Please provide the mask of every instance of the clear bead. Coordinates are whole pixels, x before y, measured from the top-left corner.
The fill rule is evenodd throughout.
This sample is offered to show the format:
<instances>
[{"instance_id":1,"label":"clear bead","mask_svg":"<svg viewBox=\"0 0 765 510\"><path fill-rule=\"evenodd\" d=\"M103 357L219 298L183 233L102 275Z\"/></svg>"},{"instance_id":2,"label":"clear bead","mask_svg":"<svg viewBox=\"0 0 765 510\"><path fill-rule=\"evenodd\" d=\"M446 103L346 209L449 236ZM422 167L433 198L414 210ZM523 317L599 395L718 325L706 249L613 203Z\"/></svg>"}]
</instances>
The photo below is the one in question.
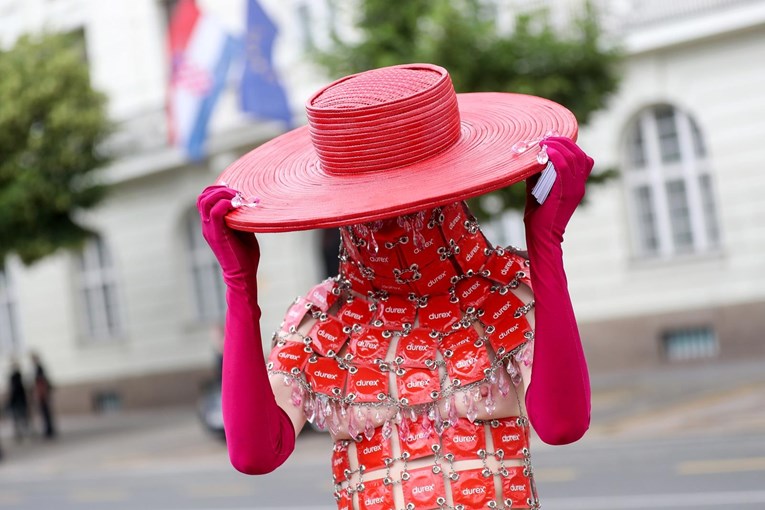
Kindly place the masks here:
<instances>
[{"instance_id":1,"label":"clear bead","mask_svg":"<svg viewBox=\"0 0 765 510\"><path fill-rule=\"evenodd\" d=\"M427 414L428 413L423 413L421 420L421 424L423 431L424 431L428 434L431 432L432 428L432 423Z\"/></svg>"},{"instance_id":2,"label":"clear bead","mask_svg":"<svg viewBox=\"0 0 765 510\"><path fill-rule=\"evenodd\" d=\"M294 384L292 388L291 395L291 402L293 406L298 408L302 405L303 401L303 391L302 387L298 384Z\"/></svg>"},{"instance_id":3,"label":"clear bead","mask_svg":"<svg viewBox=\"0 0 765 510\"><path fill-rule=\"evenodd\" d=\"M540 151L537 155L536 158L538 163L542 165L546 164L549 160L549 155L548 157L546 146L542 146Z\"/></svg>"},{"instance_id":4,"label":"clear bead","mask_svg":"<svg viewBox=\"0 0 765 510\"><path fill-rule=\"evenodd\" d=\"M364 431L364 436L367 440L371 440L373 437L375 432L375 428L371 416L367 415L365 422Z\"/></svg>"},{"instance_id":5,"label":"clear bead","mask_svg":"<svg viewBox=\"0 0 765 510\"><path fill-rule=\"evenodd\" d=\"M448 416L448 419L451 426L455 426L458 421L457 407L454 395L450 396L450 404Z\"/></svg>"},{"instance_id":6,"label":"clear bead","mask_svg":"<svg viewBox=\"0 0 765 510\"><path fill-rule=\"evenodd\" d=\"M521 375L511 359L508 363L507 371L511 378L512 383L516 386L519 386L522 381Z\"/></svg>"},{"instance_id":7,"label":"clear bead","mask_svg":"<svg viewBox=\"0 0 765 510\"><path fill-rule=\"evenodd\" d=\"M510 389L510 382L504 372L499 371L498 376L498 381L497 386L500 393L502 397L506 397L509 393Z\"/></svg>"},{"instance_id":8,"label":"clear bead","mask_svg":"<svg viewBox=\"0 0 765 510\"><path fill-rule=\"evenodd\" d=\"M392 433L392 428L390 420L386 420L383 425L381 431L383 439L387 440L391 437Z\"/></svg>"},{"instance_id":9,"label":"clear bead","mask_svg":"<svg viewBox=\"0 0 765 510\"><path fill-rule=\"evenodd\" d=\"M402 418L399 422L398 428L400 433L400 437L406 438L410 435L410 431L409 420L406 420L408 419L402 417Z\"/></svg>"},{"instance_id":10,"label":"clear bead","mask_svg":"<svg viewBox=\"0 0 765 510\"><path fill-rule=\"evenodd\" d=\"M315 403L313 397L309 395L304 401L303 406L303 410L306 418L310 423L314 423L315 415L316 408Z\"/></svg>"},{"instance_id":11,"label":"clear bead","mask_svg":"<svg viewBox=\"0 0 765 510\"><path fill-rule=\"evenodd\" d=\"M332 406L328 418L327 423L330 434L335 435L339 433L340 429L340 425L341 421L338 415L338 410L337 406Z\"/></svg>"},{"instance_id":12,"label":"clear bead","mask_svg":"<svg viewBox=\"0 0 765 510\"><path fill-rule=\"evenodd\" d=\"M527 141L521 141L514 144L511 148L512 152L513 152L517 154L522 154L528 150L531 144Z\"/></svg>"},{"instance_id":13,"label":"clear bead","mask_svg":"<svg viewBox=\"0 0 765 510\"><path fill-rule=\"evenodd\" d=\"M493 415L496 409L496 403L494 395L494 386L489 384L488 389L488 393L484 401L485 408L488 415Z\"/></svg>"},{"instance_id":14,"label":"clear bead","mask_svg":"<svg viewBox=\"0 0 765 510\"><path fill-rule=\"evenodd\" d=\"M352 408L348 414L348 431L350 436L356 441L361 431L358 423L358 419L356 418L356 414Z\"/></svg>"},{"instance_id":15,"label":"clear bead","mask_svg":"<svg viewBox=\"0 0 765 510\"><path fill-rule=\"evenodd\" d=\"M471 399L470 399L467 410L466 415L469 421L472 423L476 420L477 416L477 408L475 400Z\"/></svg>"},{"instance_id":16,"label":"clear bead","mask_svg":"<svg viewBox=\"0 0 765 510\"><path fill-rule=\"evenodd\" d=\"M321 430L325 430L327 426L326 420L327 416L326 411L326 403L327 399L325 395L319 395L316 400L315 407L315 425Z\"/></svg>"}]
</instances>

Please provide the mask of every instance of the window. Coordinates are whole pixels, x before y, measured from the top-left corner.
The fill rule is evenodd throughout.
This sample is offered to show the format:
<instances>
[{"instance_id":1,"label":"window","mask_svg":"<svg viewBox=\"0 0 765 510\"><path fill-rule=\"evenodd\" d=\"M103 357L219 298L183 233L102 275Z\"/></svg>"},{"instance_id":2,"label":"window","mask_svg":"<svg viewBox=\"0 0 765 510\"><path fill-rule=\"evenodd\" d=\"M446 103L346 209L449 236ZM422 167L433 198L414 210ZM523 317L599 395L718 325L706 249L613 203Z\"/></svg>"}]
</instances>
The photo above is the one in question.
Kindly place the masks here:
<instances>
[{"instance_id":1,"label":"window","mask_svg":"<svg viewBox=\"0 0 765 510\"><path fill-rule=\"evenodd\" d=\"M0 264L0 354L7 353L12 353L18 350L20 346L18 327L16 313L16 302L11 279L5 267Z\"/></svg>"},{"instance_id":2,"label":"window","mask_svg":"<svg viewBox=\"0 0 765 510\"><path fill-rule=\"evenodd\" d=\"M86 244L77 258L77 272L79 291L79 296L83 312L83 326L85 335L89 340L100 341L114 339L119 336L122 331L122 326L120 318L115 271L111 255L106 245L100 237L93 237Z\"/></svg>"},{"instance_id":3,"label":"window","mask_svg":"<svg viewBox=\"0 0 765 510\"><path fill-rule=\"evenodd\" d=\"M190 262L190 270L193 286L196 318L201 321L220 321L224 318L226 309L225 294L225 285L222 278L220 267L213 253L202 236L199 215L195 207L185 216L185 231L186 244Z\"/></svg>"},{"instance_id":4,"label":"window","mask_svg":"<svg viewBox=\"0 0 765 510\"><path fill-rule=\"evenodd\" d=\"M659 105L643 111L627 131L625 147L626 168L623 175L627 190L627 198L636 255L643 257L667 257L675 255L706 252L719 247L720 236L712 178L709 171L706 148L700 129L690 116L669 105Z\"/></svg>"},{"instance_id":5,"label":"window","mask_svg":"<svg viewBox=\"0 0 765 510\"><path fill-rule=\"evenodd\" d=\"M667 331L663 336L663 345L666 358L670 361L680 361L711 358L718 356L719 352L719 344L715 332L711 328L705 327L698 328L690 328Z\"/></svg>"}]
</instances>

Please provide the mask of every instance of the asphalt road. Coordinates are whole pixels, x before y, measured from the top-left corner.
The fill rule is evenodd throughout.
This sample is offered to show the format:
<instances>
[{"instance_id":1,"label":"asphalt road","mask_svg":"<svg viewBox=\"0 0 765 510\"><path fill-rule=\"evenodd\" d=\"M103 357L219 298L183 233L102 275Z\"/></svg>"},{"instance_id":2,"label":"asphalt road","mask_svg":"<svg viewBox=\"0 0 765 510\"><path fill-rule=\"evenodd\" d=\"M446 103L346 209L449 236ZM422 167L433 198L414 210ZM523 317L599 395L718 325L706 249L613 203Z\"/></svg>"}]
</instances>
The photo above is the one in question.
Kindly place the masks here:
<instances>
[{"instance_id":1,"label":"asphalt road","mask_svg":"<svg viewBox=\"0 0 765 510\"><path fill-rule=\"evenodd\" d=\"M765 435L736 435L635 441L595 439L564 447L538 447L534 453L540 496L545 510L691 509L734 508L750 510L765 508ZM234 472L226 463L223 450L201 462L198 456L190 462L180 457L164 462L152 462L139 457L101 468L74 463L64 469L0 472L0 507L22 510L75 509L248 509L331 509L332 505L327 464L321 452L327 443L326 437L310 434L301 439L304 454L291 460L277 472L262 477L248 477Z\"/></svg>"},{"instance_id":2,"label":"asphalt road","mask_svg":"<svg viewBox=\"0 0 765 510\"><path fill-rule=\"evenodd\" d=\"M534 443L532 449L540 496L544 510L630 510L735 508L741 510L765 510L765 371L761 363L716 373L703 372L658 374L656 378L609 381L595 390L593 427L583 441L561 448ZM0 510L142 509L151 510L327 510L333 508L327 453L330 443L327 435L308 432L300 436L299 452L274 474L254 478L236 473L228 463L224 444L204 434L191 409L181 409L62 420L62 437L54 443L36 441L17 445L8 439L7 423L1 431L7 456L0 466Z\"/></svg>"}]
</instances>

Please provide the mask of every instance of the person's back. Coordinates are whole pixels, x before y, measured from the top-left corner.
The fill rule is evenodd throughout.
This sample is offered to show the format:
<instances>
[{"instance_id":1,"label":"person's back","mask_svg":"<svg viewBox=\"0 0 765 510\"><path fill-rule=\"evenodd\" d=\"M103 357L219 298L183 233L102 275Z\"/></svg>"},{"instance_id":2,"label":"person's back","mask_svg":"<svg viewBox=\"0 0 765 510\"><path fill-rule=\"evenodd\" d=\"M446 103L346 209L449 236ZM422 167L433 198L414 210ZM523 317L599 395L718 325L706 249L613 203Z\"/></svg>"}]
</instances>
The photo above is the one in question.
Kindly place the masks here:
<instances>
[{"instance_id":1,"label":"person's back","mask_svg":"<svg viewBox=\"0 0 765 510\"><path fill-rule=\"evenodd\" d=\"M276 339L268 364L279 405L291 415L303 414L333 436L332 471L339 507L368 509L457 507L476 508L490 504L516 508L535 507L536 501L529 451L529 423L524 410L525 383L529 382L533 327L533 308L527 259L489 244L462 203L375 223L342 228L341 275L320 284L293 304Z\"/></svg>"},{"instance_id":2,"label":"person's back","mask_svg":"<svg viewBox=\"0 0 765 510\"><path fill-rule=\"evenodd\" d=\"M537 507L528 449L529 424L547 444L566 444L580 439L589 426L590 398L588 374L563 268L561 245L565 228L581 198L594 161L575 145L576 121L565 108L537 97L493 93L456 95L445 69L428 64L410 64L374 70L340 79L317 92L307 103L308 127L298 128L249 152L225 171L217 185L207 187L197 199L203 234L221 265L227 293L222 402L229 458L237 471L263 475L281 466L295 449L296 436L308 418L328 427L335 440L332 459L339 508L374 510L430 508L480 509ZM261 342L257 273L261 249L251 232L274 232L343 226L343 255L339 279L326 281L291 306L266 368ZM523 258L489 245L460 201L524 179L529 190L524 217L534 295L527 289L529 268Z\"/></svg>"}]
</instances>

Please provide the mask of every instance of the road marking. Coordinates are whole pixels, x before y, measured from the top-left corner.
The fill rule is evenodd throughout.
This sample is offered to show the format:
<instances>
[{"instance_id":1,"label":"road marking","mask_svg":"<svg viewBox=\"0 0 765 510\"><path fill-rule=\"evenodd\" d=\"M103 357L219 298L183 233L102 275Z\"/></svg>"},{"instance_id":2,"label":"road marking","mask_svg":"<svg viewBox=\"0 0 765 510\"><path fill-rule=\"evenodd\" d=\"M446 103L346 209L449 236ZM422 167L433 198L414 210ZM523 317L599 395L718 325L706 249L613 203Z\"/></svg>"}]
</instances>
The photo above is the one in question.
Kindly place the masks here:
<instances>
[{"instance_id":1,"label":"road marking","mask_svg":"<svg viewBox=\"0 0 765 510\"><path fill-rule=\"evenodd\" d=\"M738 399L762 394L762 382L754 382L731 388L688 397L685 401L667 403L633 415L614 419L601 425L596 425L591 428L603 435L611 437L632 433L647 433L654 437L661 433L675 432L685 425L677 420L686 420L689 415Z\"/></svg>"},{"instance_id":2,"label":"road marking","mask_svg":"<svg viewBox=\"0 0 765 510\"><path fill-rule=\"evenodd\" d=\"M186 489L185 494L192 498L208 498L231 497L239 497L253 495L256 491L254 485L247 483L215 483L217 484L199 485L190 486Z\"/></svg>"},{"instance_id":3,"label":"road marking","mask_svg":"<svg viewBox=\"0 0 765 510\"><path fill-rule=\"evenodd\" d=\"M689 461L680 463L675 466L676 472L681 475L690 475L757 471L761 471L765 470L765 457L753 457L751 458L723 459L696 461Z\"/></svg>"},{"instance_id":4,"label":"road marking","mask_svg":"<svg viewBox=\"0 0 765 510\"><path fill-rule=\"evenodd\" d=\"M117 488L82 488L69 491L69 498L74 501L91 503L98 502L114 502L127 500L128 496L127 492L123 489Z\"/></svg>"},{"instance_id":5,"label":"road marking","mask_svg":"<svg viewBox=\"0 0 765 510\"><path fill-rule=\"evenodd\" d=\"M549 483L552 482L562 482L571 481L577 478L576 471L571 468L543 468L534 470L534 476L536 480Z\"/></svg>"},{"instance_id":6,"label":"road marking","mask_svg":"<svg viewBox=\"0 0 765 510\"><path fill-rule=\"evenodd\" d=\"M674 509L690 507L697 508L702 507L721 507L730 508L734 505L749 505L765 503L765 491L741 491L739 492L725 492L670 494L655 494L624 496L588 497L541 498L541 502L547 510L616 510L670 508Z\"/></svg>"}]
</instances>

